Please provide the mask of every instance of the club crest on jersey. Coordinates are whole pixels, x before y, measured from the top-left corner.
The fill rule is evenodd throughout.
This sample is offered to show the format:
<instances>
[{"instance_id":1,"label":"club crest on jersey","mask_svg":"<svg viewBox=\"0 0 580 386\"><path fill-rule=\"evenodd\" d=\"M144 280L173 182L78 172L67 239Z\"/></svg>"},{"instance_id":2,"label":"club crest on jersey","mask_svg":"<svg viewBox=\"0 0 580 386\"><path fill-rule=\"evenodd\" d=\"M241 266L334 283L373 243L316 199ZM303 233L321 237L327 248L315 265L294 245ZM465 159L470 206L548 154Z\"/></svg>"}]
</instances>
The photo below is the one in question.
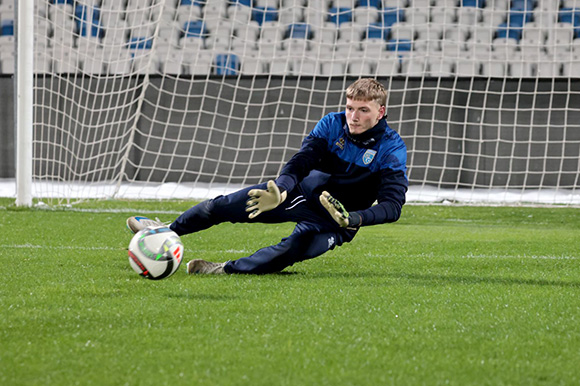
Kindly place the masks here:
<instances>
[{"instance_id":1,"label":"club crest on jersey","mask_svg":"<svg viewBox=\"0 0 580 386\"><path fill-rule=\"evenodd\" d=\"M366 165L370 164L373 160L377 152L376 150L370 150L370 149L366 151L363 156L363 163Z\"/></svg>"}]
</instances>

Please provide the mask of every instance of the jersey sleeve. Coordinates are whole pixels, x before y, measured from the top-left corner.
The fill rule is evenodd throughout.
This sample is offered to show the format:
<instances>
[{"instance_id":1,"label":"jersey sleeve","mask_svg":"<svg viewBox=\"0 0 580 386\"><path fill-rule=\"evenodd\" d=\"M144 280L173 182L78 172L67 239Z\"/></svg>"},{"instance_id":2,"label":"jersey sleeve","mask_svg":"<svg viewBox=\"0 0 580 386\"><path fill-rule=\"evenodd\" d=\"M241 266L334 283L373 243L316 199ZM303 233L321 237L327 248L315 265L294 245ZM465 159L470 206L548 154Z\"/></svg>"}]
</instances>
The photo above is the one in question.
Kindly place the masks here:
<instances>
[{"instance_id":1,"label":"jersey sleeve","mask_svg":"<svg viewBox=\"0 0 580 386\"><path fill-rule=\"evenodd\" d=\"M286 164L282 169L280 174L275 183L283 190L290 191L299 183L319 164L322 157L328 150L328 139L330 136L330 131L333 118L329 114L320 120L314 128L303 141L300 149Z\"/></svg>"}]
</instances>

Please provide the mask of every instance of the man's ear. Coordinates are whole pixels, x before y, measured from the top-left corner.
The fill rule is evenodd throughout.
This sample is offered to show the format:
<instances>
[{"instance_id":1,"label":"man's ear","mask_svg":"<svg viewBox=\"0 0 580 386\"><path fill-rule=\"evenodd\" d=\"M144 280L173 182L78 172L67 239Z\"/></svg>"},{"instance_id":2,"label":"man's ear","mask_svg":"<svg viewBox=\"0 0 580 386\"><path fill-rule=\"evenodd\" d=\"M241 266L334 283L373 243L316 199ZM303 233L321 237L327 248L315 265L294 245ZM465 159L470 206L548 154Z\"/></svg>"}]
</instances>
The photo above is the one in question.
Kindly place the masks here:
<instances>
[{"instance_id":1,"label":"man's ear","mask_svg":"<svg viewBox=\"0 0 580 386\"><path fill-rule=\"evenodd\" d=\"M380 115L379 119L381 119L385 116L386 110L386 106L382 105L381 107L380 105L379 111L379 115Z\"/></svg>"}]
</instances>

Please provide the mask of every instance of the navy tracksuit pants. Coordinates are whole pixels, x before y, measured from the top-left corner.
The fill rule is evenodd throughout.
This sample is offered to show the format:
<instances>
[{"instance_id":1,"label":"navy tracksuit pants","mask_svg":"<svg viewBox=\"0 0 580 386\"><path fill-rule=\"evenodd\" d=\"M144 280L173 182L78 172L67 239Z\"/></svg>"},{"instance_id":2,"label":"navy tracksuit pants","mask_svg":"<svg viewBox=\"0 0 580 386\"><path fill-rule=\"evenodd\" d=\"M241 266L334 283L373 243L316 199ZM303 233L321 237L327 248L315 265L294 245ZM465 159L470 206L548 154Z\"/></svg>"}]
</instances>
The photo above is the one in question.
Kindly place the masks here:
<instances>
[{"instance_id":1,"label":"navy tracksuit pants","mask_svg":"<svg viewBox=\"0 0 580 386\"><path fill-rule=\"evenodd\" d=\"M246 188L225 196L220 196L203 202L191 208L178 217L169 227L180 236L203 230L223 222L240 223L250 223L254 222L267 223L296 222L296 226L290 235L277 244L263 248L249 256L227 262L224 268L226 273L266 274L280 271L294 263L319 256L325 252L352 240L357 232L339 227L318 202L308 202L298 187L293 189L283 203L273 210L262 213L252 220L248 219L248 214L245 210L248 197L248 191L252 189L266 189L266 183Z\"/></svg>"}]
</instances>

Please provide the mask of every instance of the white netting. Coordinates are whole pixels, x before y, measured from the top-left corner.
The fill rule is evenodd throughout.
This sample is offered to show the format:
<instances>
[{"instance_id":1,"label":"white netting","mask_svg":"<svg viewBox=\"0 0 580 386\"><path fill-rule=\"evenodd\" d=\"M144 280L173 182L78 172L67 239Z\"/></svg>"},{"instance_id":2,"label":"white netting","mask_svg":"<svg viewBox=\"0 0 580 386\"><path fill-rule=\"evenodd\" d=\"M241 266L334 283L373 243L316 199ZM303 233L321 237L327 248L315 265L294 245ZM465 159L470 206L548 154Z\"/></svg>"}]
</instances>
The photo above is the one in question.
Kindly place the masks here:
<instances>
[{"instance_id":1,"label":"white netting","mask_svg":"<svg viewBox=\"0 0 580 386\"><path fill-rule=\"evenodd\" d=\"M275 177L286 160L299 148L301 141L323 114L342 109L344 88L359 76L378 77L390 90L387 109L390 125L402 135L409 148L409 176L413 200L487 201L480 197L506 197L500 203L530 202L530 194L553 192L547 203L574 203L568 197L576 197L580 162L580 86L576 78L580 72L580 1L488 0L268 0L208 1L172 0L40 0L36 2L35 65L34 174L36 197L122 197L128 186L141 189L143 198L166 197L158 192L175 187L176 196L185 186L193 197L216 187L238 187ZM2 53L1 71L10 73L11 57ZM0 18L9 13L7 0L1 0ZM10 40L0 38L0 47Z\"/></svg>"}]
</instances>

